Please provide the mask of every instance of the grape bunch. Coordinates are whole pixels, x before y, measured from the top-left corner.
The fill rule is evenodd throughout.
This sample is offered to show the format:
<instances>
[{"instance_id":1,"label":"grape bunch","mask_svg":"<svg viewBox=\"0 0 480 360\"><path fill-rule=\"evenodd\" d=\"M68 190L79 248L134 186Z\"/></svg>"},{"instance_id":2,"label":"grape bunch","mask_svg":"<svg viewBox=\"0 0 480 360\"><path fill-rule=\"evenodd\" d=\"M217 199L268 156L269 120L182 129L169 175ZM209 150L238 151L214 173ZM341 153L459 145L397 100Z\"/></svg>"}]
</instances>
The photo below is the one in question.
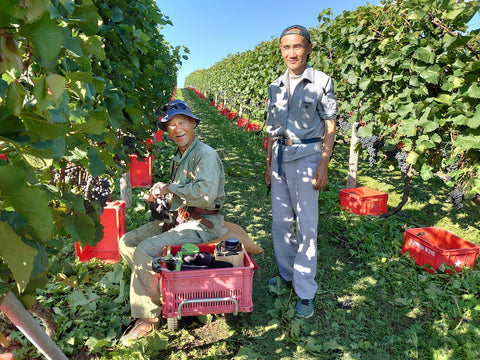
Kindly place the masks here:
<instances>
[{"instance_id":1,"label":"grape bunch","mask_svg":"<svg viewBox=\"0 0 480 360\"><path fill-rule=\"evenodd\" d=\"M405 152L400 152L402 151L398 152L394 156L397 161L400 171L403 176L406 176L407 174L409 165L408 165L406 159L407 161L408 154Z\"/></svg>"},{"instance_id":2,"label":"grape bunch","mask_svg":"<svg viewBox=\"0 0 480 360\"><path fill-rule=\"evenodd\" d=\"M69 184L73 186L79 186L83 177L85 177L85 170L83 169L79 166L72 163L69 163L65 168L65 177L69 179Z\"/></svg>"},{"instance_id":3,"label":"grape bunch","mask_svg":"<svg viewBox=\"0 0 480 360\"><path fill-rule=\"evenodd\" d=\"M124 135L122 139L123 141L123 145L129 148L134 149L135 149L136 140L137 140L135 136L132 136Z\"/></svg>"},{"instance_id":4,"label":"grape bunch","mask_svg":"<svg viewBox=\"0 0 480 360\"><path fill-rule=\"evenodd\" d=\"M102 207L105 207L106 203L110 200L111 196L110 183L106 178L98 177L94 178L89 175L87 180L82 180L81 183L82 189L85 197L92 201L98 201Z\"/></svg>"},{"instance_id":5,"label":"grape bunch","mask_svg":"<svg viewBox=\"0 0 480 360\"><path fill-rule=\"evenodd\" d=\"M350 129L352 128L352 124L347 121L342 117L341 116L338 120L338 126L340 130L341 133L346 134L347 134Z\"/></svg>"},{"instance_id":6,"label":"grape bunch","mask_svg":"<svg viewBox=\"0 0 480 360\"><path fill-rule=\"evenodd\" d=\"M459 209L463 208L463 204L464 196L463 192L459 189L455 189L449 193L449 198L455 208Z\"/></svg>"},{"instance_id":7,"label":"grape bunch","mask_svg":"<svg viewBox=\"0 0 480 360\"><path fill-rule=\"evenodd\" d=\"M369 166L372 167L378 160L378 153L380 149L384 146L385 142L384 140L378 138L378 137L374 135L370 137L365 137L359 138L359 140L361 144L363 149L366 149L369 156Z\"/></svg>"}]
</instances>

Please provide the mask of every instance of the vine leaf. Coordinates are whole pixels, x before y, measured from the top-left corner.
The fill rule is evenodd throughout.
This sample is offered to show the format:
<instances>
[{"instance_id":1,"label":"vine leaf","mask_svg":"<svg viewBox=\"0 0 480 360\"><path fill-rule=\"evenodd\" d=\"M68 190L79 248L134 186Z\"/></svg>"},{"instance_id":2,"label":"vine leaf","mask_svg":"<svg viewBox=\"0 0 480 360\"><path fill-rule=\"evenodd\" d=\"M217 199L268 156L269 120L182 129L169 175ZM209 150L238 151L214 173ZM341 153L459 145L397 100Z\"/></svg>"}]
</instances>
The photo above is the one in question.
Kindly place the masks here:
<instances>
[{"instance_id":1,"label":"vine leaf","mask_svg":"<svg viewBox=\"0 0 480 360\"><path fill-rule=\"evenodd\" d=\"M64 220L65 228L75 242L78 242L82 244L90 244L95 237L95 226L94 222L92 218L86 214L81 214L77 215L70 215L66 216Z\"/></svg>"},{"instance_id":2,"label":"vine leaf","mask_svg":"<svg viewBox=\"0 0 480 360\"><path fill-rule=\"evenodd\" d=\"M106 167L100 156L98 151L94 148L90 147L88 150L88 157L90 162L89 169L91 175L95 177L95 176L99 176L104 174L106 170Z\"/></svg>"},{"instance_id":3,"label":"vine leaf","mask_svg":"<svg viewBox=\"0 0 480 360\"><path fill-rule=\"evenodd\" d=\"M34 258L37 254L37 250L23 242L21 238L14 232L7 222L0 221L0 255L7 261L16 281L17 287L19 292L22 293L25 289L30 279L34 264Z\"/></svg>"},{"instance_id":4,"label":"vine leaf","mask_svg":"<svg viewBox=\"0 0 480 360\"><path fill-rule=\"evenodd\" d=\"M22 35L29 39L33 45L35 51L41 60L44 67L48 70L54 70L59 52L63 43L64 36L63 35L60 28L51 20L48 12L44 12L46 13L38 20L32 23L27 24L21 28L20 33Z\"/></svg>"},{"instance_id":5,"label":"vine leaf","mask_svg":"<svg viewBox=\"0 0 480 360\"><path fill-rule=\"evenodd\" d=\"M54 230L53 225L53 217L48 206L49 202L48 195L42 189L35 187L29 187L25 186L25 176L22 169L14 166L2 166L0 169L0 189L2 196L6 202L12 205L17 213L27 219L32 229L42 242L46 242L52 238Z\"/></svg>"}]
</instances>

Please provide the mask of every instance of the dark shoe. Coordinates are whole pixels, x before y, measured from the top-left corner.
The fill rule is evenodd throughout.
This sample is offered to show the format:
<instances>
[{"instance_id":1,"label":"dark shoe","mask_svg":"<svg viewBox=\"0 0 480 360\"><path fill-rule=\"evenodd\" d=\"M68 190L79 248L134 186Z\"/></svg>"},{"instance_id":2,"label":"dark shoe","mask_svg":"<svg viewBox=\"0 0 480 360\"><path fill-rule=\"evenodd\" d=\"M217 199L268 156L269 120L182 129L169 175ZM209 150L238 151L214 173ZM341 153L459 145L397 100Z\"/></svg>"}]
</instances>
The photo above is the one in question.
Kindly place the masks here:
<instances>
[{"instance_id":1,"label":"dark shoe","mask_svg":"<svg viewBox=\"0 0 480 360\"><path fill-rule=\"evenodd\" d=\"M124 346L130 346L133 341L140 337L147 336L155 330L159 328L159 321L155 322L149 322L143 319L137 319L134 325L130 328L128 332L122 336L120 340Z\"/></svg>"},{"instance_id":2,"label":"dark shoe","mask_svg":"<svg viewBox=\"0 0 480 360\"><path fill-rule=\"evenodd\" d=\"M291 283L291 281L288 281L283 278L284 277L278 276L274 276L276 277L271 278L268 282L269 285L276 286L279 280L280 280L282 285L285 285Z\"/></svg>"},{"instance_id":3,"label":"dark shoe","mask_svg":"<svg viewBox=\"0 0 480 360\"><path fill-rule=\"evenodd\" d=\"M296 307L297 316L301 318L305 318L306 319L312 317L314 313L313 299L302 299L297 302Z\"/></svg>"}]
</instances>

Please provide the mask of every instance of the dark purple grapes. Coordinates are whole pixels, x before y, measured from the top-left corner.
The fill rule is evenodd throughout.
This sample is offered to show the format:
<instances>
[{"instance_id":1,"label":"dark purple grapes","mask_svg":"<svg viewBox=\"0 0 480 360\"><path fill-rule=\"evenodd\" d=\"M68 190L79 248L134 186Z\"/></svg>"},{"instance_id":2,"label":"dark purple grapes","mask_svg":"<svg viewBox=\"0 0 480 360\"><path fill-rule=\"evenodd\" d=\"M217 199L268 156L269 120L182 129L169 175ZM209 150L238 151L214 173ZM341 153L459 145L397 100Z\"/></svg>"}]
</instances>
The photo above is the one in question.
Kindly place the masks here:
<instances>
[{"instance_id":1,"label":"dark purple grapes","mask_svg":"<svg viewBox=\"0 0 480 360\"><path fill-rule=\"evenodd\" d=\"M462 191L459 189L454 189L454 190L450 192L449 198L455 208L459 209L463 208L464 195Z\"/></svg>"}]
</instances>

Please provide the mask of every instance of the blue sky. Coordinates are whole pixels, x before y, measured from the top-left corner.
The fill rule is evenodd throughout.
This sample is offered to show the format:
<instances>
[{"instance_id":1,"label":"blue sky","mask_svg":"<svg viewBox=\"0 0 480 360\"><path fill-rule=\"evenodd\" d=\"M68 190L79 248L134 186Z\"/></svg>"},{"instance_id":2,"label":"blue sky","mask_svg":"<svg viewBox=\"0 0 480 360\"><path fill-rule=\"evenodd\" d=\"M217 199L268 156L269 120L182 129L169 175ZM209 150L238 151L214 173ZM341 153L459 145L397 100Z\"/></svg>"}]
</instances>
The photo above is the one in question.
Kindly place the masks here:
<instances>
[{"instance_id":1,"label":"blue sky","mask_svg":"<svg viewBox=\"0 0 480 360\"><path fill-rule=\"evenodd\" d=\"M177 83L179 87L183 87L186 76L195 70L208 68L229 55L253 49L258 44L263 41L268 41L279 36L282 30L286 27L293 24L299 24L309 28L318 26L318 14L324 9L331 8L335 16L339 15L346 10L351 11L368 3L364 0L337 0L332 1L310 0L203 0L156 0L159 8L172 22L174 26L165 26L162 32L168 42L175 46L184 45L190 50L189 59L184 61L178 74ZM367 2L376 5L380 4L380 0L373 0ZM480 21L478 15L472 22L478 24Z\"/></svg>"}]
</instances>

